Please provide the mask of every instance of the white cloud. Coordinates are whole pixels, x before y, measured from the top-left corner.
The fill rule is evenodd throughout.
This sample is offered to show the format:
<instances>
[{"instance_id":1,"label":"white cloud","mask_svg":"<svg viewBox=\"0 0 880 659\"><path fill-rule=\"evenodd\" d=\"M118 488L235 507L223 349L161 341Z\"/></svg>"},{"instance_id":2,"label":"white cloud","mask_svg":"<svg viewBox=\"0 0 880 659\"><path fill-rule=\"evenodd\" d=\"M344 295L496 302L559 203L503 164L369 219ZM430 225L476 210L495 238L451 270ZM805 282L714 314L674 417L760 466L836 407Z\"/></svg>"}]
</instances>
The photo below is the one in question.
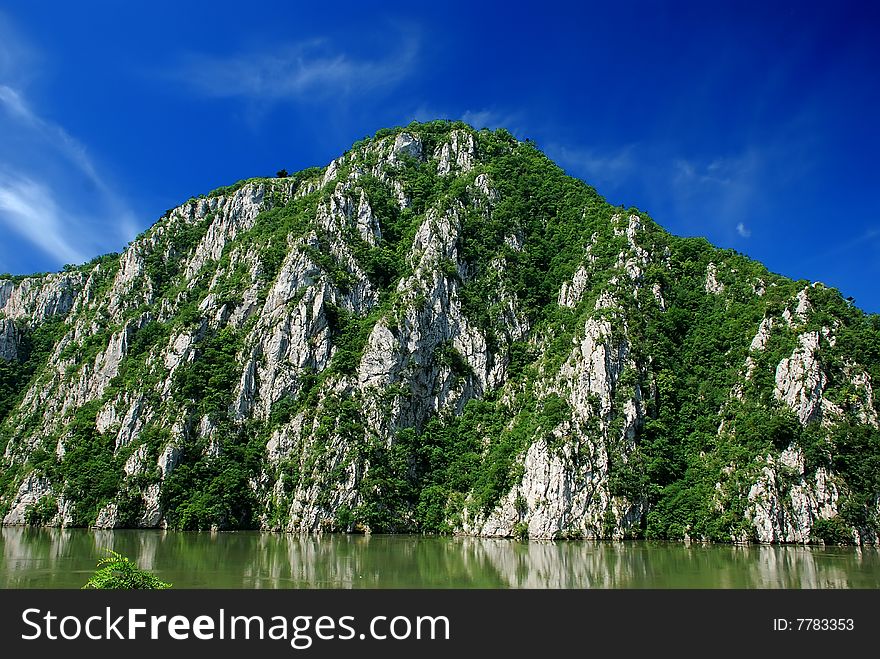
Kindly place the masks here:
<instances>
[{"instance_id":1,"label":"white cloud","mask_svg":"<svg viewBox=\"0 0 880 659\"><path fill-rule=\"evenodd\" d=\"M197 54L188 56L173 76L205 96L221 98L239 98L261 101L297 100L302 101L334 95L361 94L379 89L392 87L411 75L414 70L418 53L418 41L411 36L403 40L397 50L376 59L360 59L341 52L333 52L320 40L274 48L270 51L244 53L226 57Z\"/></svg>"},{"instance_id":2,"label":"white cloud","mask_svg":"<svg viewBox=\"0 0 880 659\"><path fill-rule=\"evenodd\" d=\"M522 132L522 115L517 112L506 112L485 108L477 110L467 110L451 112L442 110L423 104L413 112L405 117L406 121L413 120L421 122L426 122L441 119L453 121L460 120L477 129L487 128L492 129L504 128L515 136L520 136Z\"/></svg>"},{"instance_id":3,"label":"white cloud","mask_svg":"<svg viewBox=\"0 0 880 659\"><path fill-rule=\"evenodd\" d=\"M76 165L80 170L84 174L106 194L109 190L97 173L84 147L59 126L44 120L32 111L20 93L11 87L4 85L0 85L0 102L7 110L12 118L34 131L38 137L48 142L65 157Z\"/></svg>"},{"instance_id":4,"label":"white cloud","mask_svg":"<svg viewBox=\"0 0 880 659\"><path fill-rule=\"evenodd\" d=\"M87 250L108 250L120 241L112 238L130 240L135 223L133 214L126 204L98 172L86 148L60 126L44 119L32 110L21 92L7 85L0 85L0 107L6 111L6 122L0 114L0 130L16 140L17 148L0 154L0 165L6 173L3 177L7 203L2 208L7 215L6 222L12 214L21 221L35 215L24 212L25 208L46 210L50 208L58 222L47 222L39 225L51 235L40 241L36 240L36 234L26 227L18 232L42 248L57 256L87 253L96 256ZM42 206L33 195L35 180L53 180L53 188L39 184L48 199L58 199L64 203ZM86 223L59 220L72 215L72 208L87 204L89 213L98 222ZM95 191L87 195L69 185L70 171L78 172ZM61 241L80 247L60 248ZM59 171L67 173L66 177L49 175ZM18 208L21 213L13 214L12 207Z\"/></svg>"},{"instance_id":5,"label":"white cloud","mask_svg":"<svg viewBox=\"0 0 880 659\"><path fill-rule=\"evenodd\" d=\"M64 225L68 222L61 214L51 191L44 185L27 178L0 172L0 221L9 228L63 263L78 263L86 260L85 255L72 246L67 236L73 227Z\"/></svg>"},{"instance_id":6,"label":"white cloud","mask_svg":"<svg viewBox=\"0 0 880 659\"><path fill-rule=\"evenodd\" d=\"M466 110L461 116L461 120L477 129L486 128L492 129L503 128L508 130L512 133L518 133L518 125L521 120L520 115L515 113L503 113L495 110L487 109L476 110L478 111Z\"/></svg>"},{"instance_id":7,"label":"white cloud","mask_svg":"<svg viewBox=\"0 0 880 659\"><path fill-rule=\"evenodd\" d=\"M611 197L627 194L626 204L635 203L655 215L656 219L675 232L691 235L704 235L722 243L738 238L750 238L753 230L748 221L755 219L769 167L775 153L768 148L746 147L742 151L715 157L682 156L674 144L640 142L605 148L561 144L557 142L549 145L546 150L549 156L570 172L596 187L599 193Z\"/></svg>"},{"instance_id":8,"label":"white cloud","mask_svg":"<svg viewBox=\"0 0 880 659\"><path fill-rule=\"evenodd\" d=\"M33 115L27 107L19 94L15 90L8 86L4 85L0 85L0 101L12 117L31 123Z\"/></svg>"},{"instance_id":9,"label":"white cloud","mask_svg":"<svg viewBox=\"0 0 880 659\"><path fill-rule=\"evenodd\" d=\"M880 255L880 227L871 227L854 237L833 246L827 250L804 259L800 263L801 267L828 261L846 255L852 256L856 250L867 249L873 255L875 263L880 263L877 259Z\"/></svg>"},{"instance_id":10,"label":"white cloud","mask_svg":"<svg viewBox=\"0 0 880 659\"><path fill-rule=\"evenodd\" d=\"M0 222L10 234L16 234L55 260L57 264L80 262L104 252L116 249L133 233L134 217L124 201L100 173L87 149L61 126L45 119L28 102L25 90L29 81L40 74L40 53L32 48L0 11L0 142L4 147L0 152ZM22 264L33 260L24 249ZM0 262L0 270L9 269Z\"/></svg>"},{"instance_id":11,"label":"white cloud","mask_svg":"<svg viewBox=\"0 0 880 659\"><path fill-rule=\"evenodd\" d=\"M552 143L547 149L547 153L558 163L593 186L601 185L616 186L637 172L637 160L634 156L634 145L628 145L618 149L605 152L593 149L574 148Z\"/></svg>"},{"instance_id":12,"label":"white cloud","mask_svg":"<svg viewBox=\"0 0 880 659\"><path fill-rule=\"evenodd\" d=\"M671 174L665 184L672 203L681 219L696 228L711 226L729 238L735 233L746 239L751 236L751 232L742 219L753 214L760 201L763 179L766 173L766 153L756 148L750 148L737 155L714 158L710 160L694 158L673 160Z\"/></svg>"},{"instance_id":13,"label":"white cloud","mask_svg":"<svg viewBox=\"0 0 880 659\"><path fill-rule=\"evenodd\" d=\"M678 159L673 162L676 173L674 180L684 191L690 190L695 191L704 186L714 186L720 189L751 189L763 164L763 159L757 149L751 148L739 155L724 157L719 157L709 161Z\"/></svg>"},{"instance_id":14,"label":"white cloud","mask_svg":"<svg viewBox=\"0 0 880 659\"><path fill-rule=\"evenodd\" d=\"M484 128L492 128L499 127L500 119L499 115L491 110L484 109L477 111L467 110L462 116L461 120L477 129Z\"/></svg>"}]
</instances>

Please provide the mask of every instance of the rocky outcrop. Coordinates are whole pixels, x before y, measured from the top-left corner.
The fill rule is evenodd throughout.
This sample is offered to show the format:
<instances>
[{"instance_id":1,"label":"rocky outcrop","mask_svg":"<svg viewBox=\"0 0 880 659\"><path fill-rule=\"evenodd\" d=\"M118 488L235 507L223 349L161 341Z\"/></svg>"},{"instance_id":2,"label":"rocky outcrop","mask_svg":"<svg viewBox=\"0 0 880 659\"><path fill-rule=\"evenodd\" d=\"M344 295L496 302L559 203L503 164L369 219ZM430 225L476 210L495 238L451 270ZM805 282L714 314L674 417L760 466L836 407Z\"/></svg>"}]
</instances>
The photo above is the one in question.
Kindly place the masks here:
<instances>
[{"instance_id":1,"label":"rocky outcrop","mask_svg":"<svg viewBox=\"0 0 880 659\"><path fill-rule=\"evenodd\" d=\"M37 323L55 316L63 316L72 308L77 293L82 289L85 279L81 273L71 272L46 275L42 277L25 278L18 282L0 279L0 316L9 319L25 319L33 323Z\"/></svg>"},{"instance_id":2,"label":"rocky outcrop","mask_svg":"<svg viewBox=\"0 0 880 659\"><path fill-rule=\"evenodd\" d=\"M45 497L52 497L54 492L48 478L31 472L23 481L18 488L7 512L3 519L3 525L19 525L28 523L28 511L38 504Z\"/></svg>"},{"instance_id":3,"label":"rocky outcrop","mask_svg":"<svg viewBox=\"0 0 880 659\"><path fill-rule=\"evenodd\" d=\"M724 284L718 280L718 271L717 267L714 263L710 263L707 268L706 272L705 289L706 293L713 294L718 294L724 291Z\"/></svg>"},{"instance_id":4,"label":"rocky outcrop","mask_svg":"<svg viewBox=\"0 0 880 659\"><path fill-rule=\"evenodd\" d=\"M798 346L790 357L783 359L777 366L774 395L789 406L795 412L802 423L807 423L818 419L821 414L823 398L822 394L827 382L826 376L818 360L819 332L809 332L798 336Z\"/></svg>"},{"instance_id":5,"label":"rocky outcrop","mask_svg":"<svg viewBox=\"0 0 880 659\"><path fill-rule=\"evenodd\" d=\"M450 138L437 148L434 154L434 158L437 162L437 173L442 176L452 173L466 173L472 169L476 160L476 148L473 134L467 131L455 130L450 133Z\"/></svg>"},{"instance_id":6,"label":"rocky outcrop","mask_svg":"<svg viewBox=\"0 0 880 659\"><path fill-rule=\"evenodd\" d=\"M32 329L45 321L67 315L73 306L77 295L83 287L85 279L80 272L67 272L34 277L24 278L18 281L0 279L0 360L9 361L18 361L20 357L19 345L22 339L22 328Z\"/></svg>"},{"instance_id":7,"label":"rocky outcrop","mask_svg":"<svg viewBox=\"0 0 880 659\"><path fill-rule=\"evenodd\" d=\"M810 541L813 524L818 519L830 519L838 514L838 489L824 468L818 468L811 474L805 472L803 453L797 447L790 447L781 453L778 458L767 456L758 480L749 490L747 514L754 526L757 540L763 543L805 543Z\"/></svg>"},{"instance_id":8,"label":"rocky outcrop","mask_svg":"<svg viewBox=\"0 0 880 659\"><path fill-rule=\"evenodd\" d=\"M12 319L0 319L0 360L10 361L14 361L18 360L19 350L18 352L19 335L19 331Z\"/></svg>"}]
</instances>

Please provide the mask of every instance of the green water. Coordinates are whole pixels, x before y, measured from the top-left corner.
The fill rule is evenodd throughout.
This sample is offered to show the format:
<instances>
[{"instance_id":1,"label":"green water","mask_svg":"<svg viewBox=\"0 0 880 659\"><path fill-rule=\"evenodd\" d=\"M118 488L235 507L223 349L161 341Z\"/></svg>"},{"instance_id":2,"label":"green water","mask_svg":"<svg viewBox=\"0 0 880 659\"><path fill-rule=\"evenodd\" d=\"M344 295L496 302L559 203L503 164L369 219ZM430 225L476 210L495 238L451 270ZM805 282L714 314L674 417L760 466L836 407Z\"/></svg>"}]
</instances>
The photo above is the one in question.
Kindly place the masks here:
<instances>
[{"instance_id":1,"label":"green water","mask_svg":"<svg viewBox=\"0 0 880 659\"><path fill-rule=\"evenodd\" d=\"M375 535L371 536L298 536L255 532L191 533L138 530L103 531L79 529L47 529L0 527L0 588L79 588L86 582L106 546L124 554L178 588L686 588L880 588L880 551L876 548L848 548L739 546L632 542L526 542L472 538Z\"/></svg>"}]
</instances>

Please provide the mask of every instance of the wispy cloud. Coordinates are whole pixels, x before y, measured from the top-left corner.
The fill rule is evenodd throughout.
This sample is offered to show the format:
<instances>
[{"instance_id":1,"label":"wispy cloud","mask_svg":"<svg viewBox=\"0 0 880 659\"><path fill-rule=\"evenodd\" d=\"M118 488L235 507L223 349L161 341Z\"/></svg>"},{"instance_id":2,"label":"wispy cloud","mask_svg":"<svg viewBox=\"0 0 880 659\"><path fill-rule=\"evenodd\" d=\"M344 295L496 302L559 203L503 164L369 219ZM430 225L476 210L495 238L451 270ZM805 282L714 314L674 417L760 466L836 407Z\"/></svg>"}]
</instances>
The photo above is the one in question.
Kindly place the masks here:
<instances>
[{"instance_id":1,"label":"wispy cloud","mask_svg":"<svg viewBox=\"0 0 880 659\"><path fill-rule=\"evenodd\" d=\"M409 120L424 122L441 119L462 121L477 129L487 128L492 129L505 128L515 136L521 136L523 132L523 116L520 112L505 111L497 109L484 108L476 110L468 109L454 111L442 110L423 104L405 118Z\"/></svg>"},{"instance_id":2,"label":"wispy cloud","mask_svg":"<svg viewBox=\"0 0 880 659\"><path fill-rule=\"evenodd\" d=\"M750 238L766 180L769 164L778 155L769 149L748 146L738 152L710 157L690 155L682 156L675 144L662 142L626 144L601 148L562 144L553 141L546 148L547 154L572 174L586 181L615 203L636 204L655 214L660 221L676 231L704 235L725 242ZM611 199L624 194L628 199Z\"/></svg>"},{"instance_id":3,"label":"wispy cloud","mask_svg":"<svg viewBox=\"0 0 880 659\"><path fill-rule=\"evenodd\" d=\"M65 230L65 222L50 189L46 186L27 178L0 172L0 219L6 226L63 263L77 263L86 260L85 255L72 246Z\"/></svg>"},{"instance_id":4,"label":"wispy cloud","mask_svg":"<svg viewBox=\"0 0 880 659\"><path fill-rule=\"evenodd\" d=\"M5 85L0 85L0 103L8 112L11 118L15 119L26 128L32 129L38 137L44 140L74 164L95 185L106 194L110 194L110 190L98 174L84 146L74 139L61 127L43 119L31 110L19 91Z\"/></svg>"},{"instance_id":5,"label":"wispy cloud","mask_svg":"<svg viewBox=\"0 0 880 659\"><path fill-rule=\"evenodd\" d=\"M759 202L762 188L762 178L766 170L765 155L760 149L750 148L739 154L706 160L695 158L686 159L680 158L673 161L668 185L672 203L681 216L690 218L705 225L709 223L730 236L735 235L746 239L752 235L745 221L754 213Z\"/></svg>"},{"instance_id":6,"label":"wispy cloud","mask_svg":"<svg viewBox=\"0 0 880 659\"><path fill-rule=\"evenodd\" d=\"M29 105L21 92L6 85L0 85L0 106L6 113L5 129L14 131L22 154L5 153L0 158L0 164L6 172L2 179L4 202L0 209L7 224L37 217L29 211L51 211L44 222L35 222L40 234L27 227L16 231L44 250L59 258L83 254L86 249L106 249L114 233L118 239L130 240L136 232L134 216L125 203L99 173L85 147L60 126L39 116ZM69 165L89 182L96 194L89 195L90 213L97 212L104 216L102 224L93 234L89 232L88 226L76 221L59 221L71 210L62 210L76 207L79 203L60 190L50 188L44 184L35 184L38 178L46 179L45 171L69 169ZM35 194L39 190L47 199L46 204L39 203ZM59 206L53 200L60 195L64 196L64 203ZM39 177L35 175L38 170L45 175Z\"/></svg>"},{"instance_id":7,"label":"wispy cloud","mask_svg":"<svg viewBox=\"0 0 880 659\"><path fill-rule=\"evenodd\" d=\"M20 120L24 120L28 122L32 122L33 116L29 109L27 108L18 92L6 85L0 85L0 101L11 116Z\"/></svg>"},{"instance_id":8,"label":"wispy cloud","mask_svg":"<svg viewBox=\"0 0 880 659\"><path fill-rule=\"evenodd\" d=\"M462 116L462 121L476 128L494 128L501 127L500 124L503 120L498 113L487 109L476 111L466 110Z\"/></svg>"},{"instance_id":9,"label":"wispy cloud","mask_svg":"<svg viewBox=\"0 0 880 659\"><path fill-rule=\"evenodd\" d=\"M638 161L634 154L635 148L633 144L605 152L593 149L569 147L553 143L547 147L547 151L550 156L573 174L593 185L618 186L638 172Z\"/></svg>"},{"instance_id":10,"label":"wispy cloud","mask_svg":"<svg viewBox=\"0 0 880 659\"><path fill-rule=\"evenodd\" d=\"M760 169L762 159L760 153L757 149L750 149L741 154L724 157L718 157L708 161L696 159L676 159L674 165L676 174L675 181L684 187L692 189L696 186L713 186L731 188L741 188L750 186L756 172Z\"/></svg>"},{"instance_id":11,"label":"wispy cloud","mask_svg":"<svg viewBox=\"0 0 880 659\"><path fill-rule=\"evenodd\" d=\"M859 254L861 259L870 254L876 264L880 253L880 227L875 226L867 229L856 236L845 241L837 244L822 252L800 261L800 266L806 266L839 258L845 255Z\"/></svg>"},{"instance_id":12,"label":"wispy cloud","mask_svg":"<svg viewBox=\"0 0 880 659\"><path fill-rule=\"evenodd\" d=\"M418 40L412 34L402 40L398 48L377 59L360 58L334 50L321 40L276 47L269 51L241 53L229 56L216 56L204 54L192 54L186 57L173 76L202 95L218 98L239 98L255 101L278 101L287 100L306 101L331 95L345 95L358 94L394 87L414 72L419 50Z\"/></svg>"},{"instance_id":13,"label":"wispy cloud","mask_svg":"<svg viewBox=\"0 0 880 659\"><path fill-rule=\"evenodd\" d=\"M126 203L100 173L86 147L58 124L46 119L29 103L23 90L28 78L37 75L36 70L28 65L38 60L38 55L0 13L0 141L5 145L0 154L0 224L52 258L58 264L80 262L103 251L110 251L134 236L137 224ZM16 255L23 263L33 260ZM0 263L0 270L7 270L7 264Z\"/></svg>"}]
</instances>

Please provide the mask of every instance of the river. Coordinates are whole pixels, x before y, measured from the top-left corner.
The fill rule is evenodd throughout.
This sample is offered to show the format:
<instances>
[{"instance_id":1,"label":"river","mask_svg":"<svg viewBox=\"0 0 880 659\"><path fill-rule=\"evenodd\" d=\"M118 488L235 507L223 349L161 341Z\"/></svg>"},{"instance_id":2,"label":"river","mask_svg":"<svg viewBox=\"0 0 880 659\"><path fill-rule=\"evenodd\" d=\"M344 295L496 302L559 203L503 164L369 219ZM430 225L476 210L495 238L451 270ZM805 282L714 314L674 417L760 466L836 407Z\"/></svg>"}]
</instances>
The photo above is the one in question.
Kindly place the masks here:
<instances>
[{"instance_id":1,"label":"river","mask_svg":"<svg viewBox=\"0 0 880 659\"><path fill-rule=\"evenodd\" d=\"M178 588L590 588L880 588L880 548L796 546L736 546L646 542L551 542L400 535L340 535L302 536L255 532L193 533L152 530L102 530L0 527L0 588L79 588L89 579L104 548L114 549Z\"/></svg>"}]
</instances>

